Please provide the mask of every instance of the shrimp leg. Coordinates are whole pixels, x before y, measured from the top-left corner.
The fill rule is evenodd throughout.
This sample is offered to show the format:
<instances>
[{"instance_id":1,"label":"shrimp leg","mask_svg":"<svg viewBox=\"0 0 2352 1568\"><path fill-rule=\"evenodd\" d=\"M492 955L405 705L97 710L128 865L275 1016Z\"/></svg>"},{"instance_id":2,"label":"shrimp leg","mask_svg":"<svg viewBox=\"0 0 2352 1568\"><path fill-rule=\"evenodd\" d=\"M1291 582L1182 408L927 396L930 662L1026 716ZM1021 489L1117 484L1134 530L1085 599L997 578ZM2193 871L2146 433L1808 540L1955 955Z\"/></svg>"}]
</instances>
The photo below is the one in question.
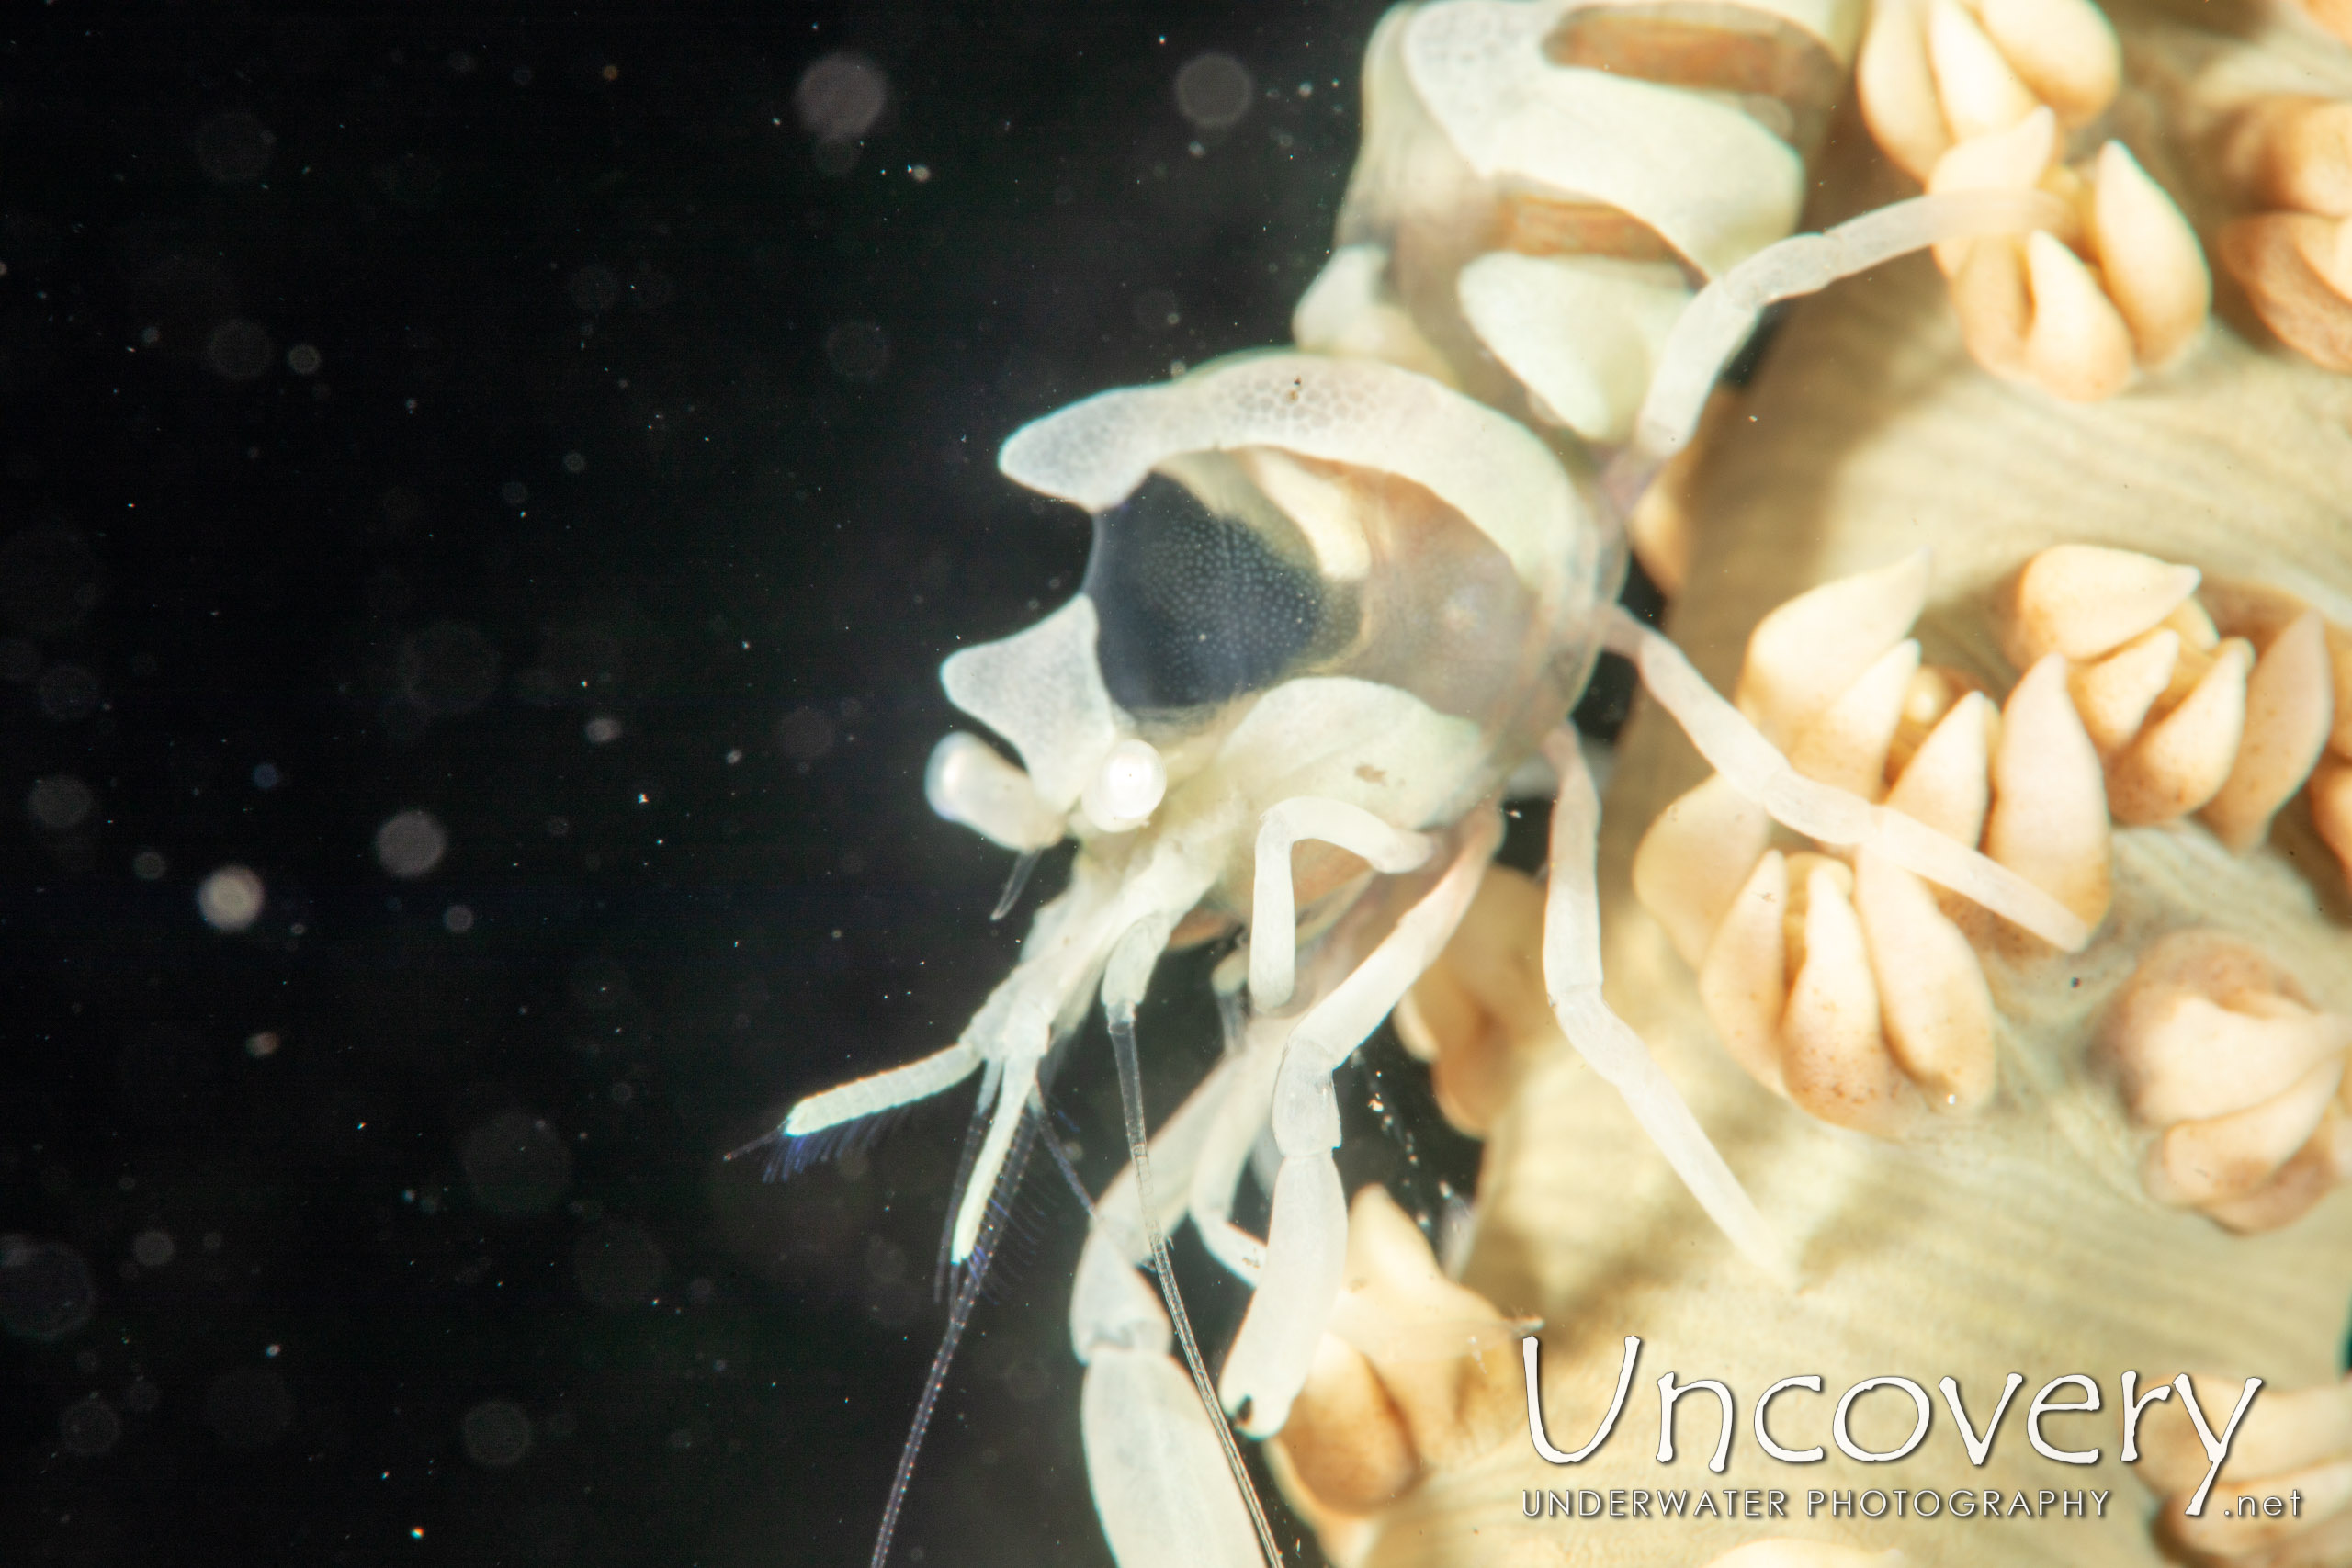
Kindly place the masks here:
<instances>
[{"instance_id":1,"label":"shrimp leg","mask_svg":"<svg viewBox=\"0 0 2352 1568\"><path fill-rule=\"evenodd\" d=\"M1346 1203L1331 1153L1340 1140L1333 1075L1437 957L1459 923L1500 839L1500 817L1489 808L1470 817L1460 850L1442 876L1358 966L1298 1020L1290 1033L1277 1074L1271 1122L1283 1158L1272 1195L1264 1266L1220 1381L1220 1399L1253 1438L1279 1431L1303 1382L1340 1290L1347 1232Z\"/></svg>"},{"instance_id":2,"label":"shrimp leg","mask_svg":"<svg viewBox=\"0 0 2352 1568\"><path fill-rule=\"evenodd\" d=\"M1619 1090L1632 1112L1700 1203L1744 1255L1782 1281L1793 1283L1796 1273L1783 1243L1755 1205L1639 1036L1602 999L1596 863L1599 820L1599 800L1575 734L1563 728L1547 739L1544 750L1559 775L1559 793L1553 811L1543 954L1545 983L1552 1007L1570 1042L1599 1075Z\"/></svg>"},{"instance_id":3,"label":"shrimp leg","mask_svg":"<svg viewBox=\"0 0 2352 1568\"><path fill-rule=\"evenodd\" d=\"M1289 1003L1295 985L1295 907L1291 868L1291 848L1301 840L1320 840L1361 856L1378 872L1393 874L1416 869L1427 861L1434 843L1427 835L1401 831L1362 807L1336 800L1300 795L1279 803L1264 813L1256 843L1249 979L1253 1009L1262 1014Z\"/></svg>"}]
</instances>

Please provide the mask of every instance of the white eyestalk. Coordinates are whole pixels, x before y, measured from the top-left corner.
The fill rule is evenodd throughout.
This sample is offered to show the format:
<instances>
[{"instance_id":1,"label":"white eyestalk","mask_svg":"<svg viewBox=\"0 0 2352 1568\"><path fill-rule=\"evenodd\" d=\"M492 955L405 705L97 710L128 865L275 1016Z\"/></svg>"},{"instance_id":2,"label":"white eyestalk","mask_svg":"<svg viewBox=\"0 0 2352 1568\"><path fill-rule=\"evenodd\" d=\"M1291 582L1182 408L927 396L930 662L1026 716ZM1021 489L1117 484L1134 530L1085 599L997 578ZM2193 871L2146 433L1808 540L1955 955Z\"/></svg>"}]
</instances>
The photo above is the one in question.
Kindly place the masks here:
<instances>
[{"instance_id":1,"label":"white eyestalk","mask_svg":"<svg viewBox=\"0 0 2352 1568\"><path fill-rule=\"evenodd\" d=\"M1147 741L1130 738L1114 744L1081 793L1081 812L1092 825L1105 832L1125 832L1143 826L1163 799L1167 785L1166 769L1160 754Z\"/></svg>"},{"instance_id":2,"label":"white eyestalk","mask_svg":"<svg viewBox=\"0 0 2352 1568\"><path fill-rule=\"evenodd\" d=\"M943 738L932 753L925 773L926 796L934 812L946 820L962 823L1005 848L1030 852L1049 847L1063 836L1062 817L1040 799L1029 775L972 734L956 731Z\"/></svg>"}]
</instances>

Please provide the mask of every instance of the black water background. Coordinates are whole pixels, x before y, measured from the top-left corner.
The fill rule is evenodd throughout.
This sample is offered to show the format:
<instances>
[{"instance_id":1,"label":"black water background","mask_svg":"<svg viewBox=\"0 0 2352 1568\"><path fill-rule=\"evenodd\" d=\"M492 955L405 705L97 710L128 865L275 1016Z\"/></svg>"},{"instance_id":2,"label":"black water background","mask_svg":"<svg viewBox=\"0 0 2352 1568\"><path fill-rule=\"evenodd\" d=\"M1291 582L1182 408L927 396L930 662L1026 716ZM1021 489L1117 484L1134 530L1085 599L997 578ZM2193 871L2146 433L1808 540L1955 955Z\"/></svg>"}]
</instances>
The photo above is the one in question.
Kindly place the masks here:
<instances>
[{"instance_id":1,"label":"black water background","mask_svg":"<svg viewBox=\"0 0 2352 1568\"><path fill-rule=\"evenodd\" d=\"M12 1562L814 1564L861 1562L938 1324L925 1288L963 1102L919 1111L863 1157L778 1190L718 1159L803 1092L941 1044L1011 962L1019 922L987 923L1006 858L921 808L921 762L951 719L933 674L947 650L1014 629L1075 586L1087 528L995 476L993 448L1017 423L1085 393L1285 336L1289 307L1320 262L1356 140L1355 74L1376 5L407 7L301 14L269 6L16 6L0 28L0 1232L19 1237L16 1333L0 1353L0 1507ZM1081 1218L1040 1179L936 1430L901 1536L901 1561L1100 1562L1060 1311ZM847 48L888 76L890 106L855 148L820 149L794 110L803 71ZM1195 972L1178 971L1143 1022L1160 1114L1215 1048ZM1241 60L1257 94L1238 125L1204 132L1178 112L1175 73L1207 50ZM1116 1136L1109 1073L1088 1058L1064 1078L1069 1128L1099 1179ZM376 835L410 810L441 824L447 852L421 878L388 875ZM241 933L205 924L198 887L232 864L258 876L267 905Z\"/></svg>"}]
</instances>

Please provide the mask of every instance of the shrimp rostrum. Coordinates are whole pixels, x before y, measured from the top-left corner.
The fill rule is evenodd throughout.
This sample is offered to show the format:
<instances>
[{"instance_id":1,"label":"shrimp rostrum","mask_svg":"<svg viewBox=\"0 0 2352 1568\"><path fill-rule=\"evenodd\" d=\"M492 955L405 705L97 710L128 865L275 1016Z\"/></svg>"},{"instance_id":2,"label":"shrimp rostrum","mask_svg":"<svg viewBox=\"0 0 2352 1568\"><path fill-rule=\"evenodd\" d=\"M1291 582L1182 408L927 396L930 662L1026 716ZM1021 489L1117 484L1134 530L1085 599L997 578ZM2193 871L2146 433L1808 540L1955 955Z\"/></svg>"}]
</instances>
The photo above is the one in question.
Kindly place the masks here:
<instances>
[{"instance_id":1,"label":"shrimp rostrum","mask_svg":"<svg viewBox=\"0 0 2352 1568\"><path fill-rule=\"evenodd\" d=\"M1225 1419L1255 1438L1281 1429L1340 1293L1347 1225L1332 1077L1447 943L1498 843L1505 784L1540 755L1556 778L1543 954L1548 997L1568 1039L1630 1108L1707 1212L1756 1265L1791 1279L1792 1260L1639 1040L1602 1001L1594 863L1599 803L1566 716L1604 649L1624 655L1713 766L1776 818L1822 842L1869 846L2062 947L2086 940L2081 921L2018 875L1883 807L1803 776L1661 637L1614 606L1625 567L1622 509L1691 429L1708 388L1766 305L1936 241L2052 221L2034 192L1928 197L1792 240L1804 169L1790 127L1820 120L1812 98L1774 129L1718 94L1562 62L1572 27L1608 9L1553 0L1455 0L1390 14L1367 69L1367 154L1351 188L1336 256L1299 309L1300 350L1233 355L1162 385L1105 392L1021 428L1001 449L1003 473L1092 517L1093 550L1079 593L1029 629L945 660L946 694L1020 757L961 732L939 742L925 781L933 807L1023 856L1075 838L1069 885L1038 913L1015 968L944 1050L796 1104L775 1136L789 1167L854 1123L978 1076L981 1113L945 1248L968 1275L986 1261L993 1195L1036 1135L1041 1067L1099 996L1120 1066L1131 1161L1095 1205L1071 1307L1090 1477L1107 1535L1123 1565L1276 1561ZM1154 1137L1142 1123L1135 1012L1164 949L1216 937L1233 939L1234 1047ZM1211 1386L1166 1269L1166 1233L1183 1223L1254 1294ZM1815 63L1799 84L1838 81L1856 19L1846 0L1756 5L1762 38ZM1280 1153L1262 1239L1232 1220L1236 1190L1261 1137Z\"/></svg>"}]
</instances>

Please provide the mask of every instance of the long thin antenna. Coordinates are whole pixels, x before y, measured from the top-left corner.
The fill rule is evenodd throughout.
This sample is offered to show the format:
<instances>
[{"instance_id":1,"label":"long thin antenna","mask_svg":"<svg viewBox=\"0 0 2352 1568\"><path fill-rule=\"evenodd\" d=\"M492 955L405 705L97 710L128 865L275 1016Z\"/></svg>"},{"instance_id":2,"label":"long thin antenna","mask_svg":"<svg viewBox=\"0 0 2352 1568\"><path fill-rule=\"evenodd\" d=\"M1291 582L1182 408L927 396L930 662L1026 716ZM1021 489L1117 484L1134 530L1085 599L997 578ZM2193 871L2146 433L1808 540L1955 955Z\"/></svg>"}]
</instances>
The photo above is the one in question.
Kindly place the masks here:
<instances>
[{"instance_id":1,"label":"long thin antenna","mask_svg":"<svg viewBox=\"0 0 2352 1568\"><path fill-rule=\"evenodd\" d=\"M892 1540L921 1449L958 1345L970 1317L1012 1200L1021 1181L1036 1128L1033 1106L1025 1102L1020 1109L1014 1134L978 1235L959 1278L944 1331L902 1450L868 1567L885 1568Z\"/></svg>"},{"instance_id":2,"label":"long thin antenna","mask_svg":"<svg viewBox=\"0 0 2352 1568\"><path fill-rule=\"evenodd\" d=\"M1038 1100L1040 1124L1038 1136L1086 1215L1091 1224L1095 1216L1095 1207L1092 1197L1086 1188L1062 1140L1045 1121L1046 1116L1040 1095Z\"/></svg>"},{"instance_id":3,"label":"long thin antenna","mask_svg":"<svg viewBox=\"0 0 2352 1568\"><path fill-rule=\"evenodd\" d=\"M951 1187L947 1208L950 1222L943 1227L934 1266L933 1298L935 1303L943 1297L951 1267L950 1256L954 1231L954 1217L960 1212L966 1190L969 1182L996 1090L993 1074L984 1077L961 1145L957 1167Z\"/></svg>"},{"instance_id":4,"label":"long thin antenna","mask_svg":"<svg viewBox=\"0 0 2352 1568\"><path fill-rule=\"evenodd\" d=\"M1042 851L1029 850L1022 852L1012 867L989 918L992 922L999 922L1011 913L1023 894L1040 858Z\"/></svg>"},{"instance_id":5,"label":"long thin antenna","mask_svg":"<svg viewBox=\"0 0 2352 1568\"><path fill-rule=\"evenodd\" d=\"M1230 1471L1244 1498L1269 1568L1284 1568L1282 1555L1210 1381L1177 1285L1166 1238L1159 1224L1150 1184L1147 1134L1133 1009L1106 1009L1106 1021L1112 1036L1141 1216L1152 1255L1153 1267L1195 1388L1217 1436Z\"/></svg>"}]
</instances>

